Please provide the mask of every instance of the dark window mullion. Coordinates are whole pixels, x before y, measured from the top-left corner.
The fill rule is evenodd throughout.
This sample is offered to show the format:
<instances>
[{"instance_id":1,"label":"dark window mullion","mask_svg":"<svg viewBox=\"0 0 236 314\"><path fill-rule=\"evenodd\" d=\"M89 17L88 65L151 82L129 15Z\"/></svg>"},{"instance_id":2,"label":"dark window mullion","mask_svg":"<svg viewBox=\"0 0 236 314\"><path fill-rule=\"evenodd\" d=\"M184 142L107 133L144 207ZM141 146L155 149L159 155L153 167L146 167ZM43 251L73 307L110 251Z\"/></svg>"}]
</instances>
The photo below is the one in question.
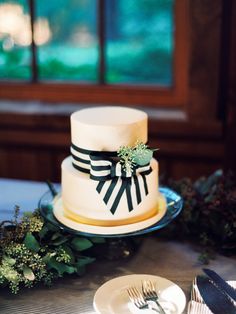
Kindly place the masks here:
<instances>
[{"instance_id":1,"label":"dark window mullion","mask_svg":"<svg viewBox=\"0 0 236 314\"><path fill-rule=\"evenodd\" d=\"M33 82L37 82L38 80L38 76L37 57L37 48L34 39L34 33L35 15L35 0L28 0L30 14L31 30L32 34L31 51L31 58L32 76L31 81Z\"/></svg>"},{"instance_id":2,"label":"dark window mullion","mask_svg":"<svg viewBox=\"0 0 236 314\"><path fill-rule=\"evenodd\" d=\"M99 48L98 46L99 52L99 77L98 75L99 84L105 84L105 59L105 16L106 18L105 9L105 1L107 0L97 0L98 2L98 42Z\"/></svg>"}]
</instances>

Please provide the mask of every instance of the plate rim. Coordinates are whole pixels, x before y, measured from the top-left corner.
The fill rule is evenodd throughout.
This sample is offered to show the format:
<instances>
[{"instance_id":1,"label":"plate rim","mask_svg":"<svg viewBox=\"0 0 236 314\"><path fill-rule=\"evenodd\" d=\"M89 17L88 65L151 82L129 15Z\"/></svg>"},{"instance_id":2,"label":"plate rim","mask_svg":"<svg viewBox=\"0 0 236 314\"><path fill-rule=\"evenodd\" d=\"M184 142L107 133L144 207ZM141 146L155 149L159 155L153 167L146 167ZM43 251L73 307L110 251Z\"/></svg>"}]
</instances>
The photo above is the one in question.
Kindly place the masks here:
<instances>
[{"instance_id":1,"label":"plate rim","mask_svg":"<svg viewBox=\"0 0 236 314\"><path fill-rule=\"evenodd\" d=\"M136 277L140 277L140 282L141 280L141 278L145 277L146 278L150 277L158 281L159 280L164 280L170 283L178 288L183 297L183 304L179 314L183 312L186 307L187 301L186 296L182 288L177 284L171 280L170 280L167 278L157 275L151 274L147 274L144 273L140 274L132 274L119 276L111 279L103 283L96 291L93 298L93 307L96 312L96 313L101 314L103 314L102 313L97 306L96 301L100 293L105 293L101 291L103 291L105 286L108 285L110 285L112 281L121 280L122 280L122 278L129 280L132 276L134 278ZM119 288L122 289L122 286Z\"/></svg>"}]
</instances>

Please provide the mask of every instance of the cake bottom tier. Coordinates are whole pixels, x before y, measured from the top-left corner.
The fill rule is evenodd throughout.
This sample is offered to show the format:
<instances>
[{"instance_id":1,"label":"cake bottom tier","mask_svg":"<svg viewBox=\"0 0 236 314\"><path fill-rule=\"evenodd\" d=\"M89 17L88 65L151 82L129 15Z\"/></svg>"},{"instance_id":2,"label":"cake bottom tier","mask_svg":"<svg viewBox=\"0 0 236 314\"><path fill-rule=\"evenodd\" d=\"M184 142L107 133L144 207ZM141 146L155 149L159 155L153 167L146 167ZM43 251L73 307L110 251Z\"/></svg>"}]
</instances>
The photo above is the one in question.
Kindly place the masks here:
<instances>
[{"instance_id":1,"label":"cake bottom tier","mask_svg":"<svg viewBox=\"0 0 236 314\"><path fill-rule=\"evenodd\" d=\"M137 176L141 197L141 201L138 205L137 192L137 188L132 178L130 188L133 210L129 211L126 193L124 192L121 197L115 212L111 213L110 209L120 189L121 182L117 183L107 203L105 203L103 199L107 192L110 185L110 180L106 181L100 193L96 190L99 183L100 182L90 179L90 175L77 170L72 166L72 157L67 157L62 163L62 198L64 213L65 216L71 220L90 225L105 226L114 226L130 224L147 219L157 214L158 210L158 199L159 195L158 190L158 162L154 159L151 160L151 164L152 172L145 177L148 190L148 194L146 196L144 182L142 177L139 173Z\"/></svg>"}]
</instances>

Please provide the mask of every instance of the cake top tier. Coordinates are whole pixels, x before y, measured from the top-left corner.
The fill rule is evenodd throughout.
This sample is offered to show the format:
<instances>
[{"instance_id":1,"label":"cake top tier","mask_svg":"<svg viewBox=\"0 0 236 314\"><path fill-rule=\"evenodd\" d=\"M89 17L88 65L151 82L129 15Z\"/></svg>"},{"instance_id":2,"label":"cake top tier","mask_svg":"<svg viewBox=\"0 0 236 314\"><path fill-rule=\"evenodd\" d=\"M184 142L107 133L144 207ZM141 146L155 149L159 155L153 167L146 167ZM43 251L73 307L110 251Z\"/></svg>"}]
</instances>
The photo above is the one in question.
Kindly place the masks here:
<instances>
[{"instance_id":1,"label":"cake top tier","mask_svg":"<svg viewBox=\"0 0 236 314\"><path fill-rule=\"evenodd\" d=\"M73 144L81 148L98 151L117 151L121 145L133 145L138 141L147 142L147 115L144 111L126 107L108 106L106 107L95 107L81 110L76 112L71 115L71 135Z\"/></svg>"}]
</instances>

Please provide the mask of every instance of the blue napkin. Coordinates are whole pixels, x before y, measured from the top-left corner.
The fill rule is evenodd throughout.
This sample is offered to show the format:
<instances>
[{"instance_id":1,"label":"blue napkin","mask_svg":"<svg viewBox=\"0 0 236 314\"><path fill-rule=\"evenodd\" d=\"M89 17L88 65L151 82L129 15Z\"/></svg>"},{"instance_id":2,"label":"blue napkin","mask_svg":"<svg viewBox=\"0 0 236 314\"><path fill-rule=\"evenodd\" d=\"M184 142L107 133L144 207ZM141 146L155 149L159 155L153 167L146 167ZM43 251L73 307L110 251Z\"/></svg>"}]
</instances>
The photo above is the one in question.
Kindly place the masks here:
<instances>
[{"instance_id":1,"label":"blue napkin","mask_svg":"<svg viewBox=\"0 0 236 314\"><path fill-rule=\"evenodd\" d=\"M209 308L205 303L200 293L196 282L198 278L194 278L192 285L190 301L188 302L187 313L190 314L212 314L212 312ZM227 281L227 283L231 286L236 289L236 281ZM225 314L226 314L226 312L222 312ZM236 305L236 301L235 303L235 307Z\"/></svg>"}]
</instances>

